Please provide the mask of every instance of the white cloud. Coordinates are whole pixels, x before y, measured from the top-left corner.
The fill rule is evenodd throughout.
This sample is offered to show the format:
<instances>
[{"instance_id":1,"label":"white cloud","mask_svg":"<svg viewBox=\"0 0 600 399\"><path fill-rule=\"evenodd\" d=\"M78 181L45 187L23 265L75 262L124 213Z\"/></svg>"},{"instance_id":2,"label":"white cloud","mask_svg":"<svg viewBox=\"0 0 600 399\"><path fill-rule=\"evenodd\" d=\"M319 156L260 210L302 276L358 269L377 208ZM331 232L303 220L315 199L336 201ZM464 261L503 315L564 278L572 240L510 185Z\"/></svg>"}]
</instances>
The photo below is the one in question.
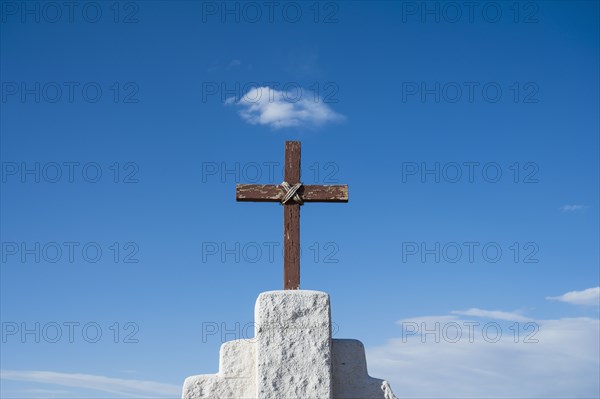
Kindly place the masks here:
<instances>
[{"instance_id":1,"label":"white cloud","mask_svg":"<svg viewBox=\"0 0 600 399\"><path fill-rule=\"evenodd\" d=\"M71 392L67 390L45 389L25 389L20 392L32 395L35 397L41 396L44 397L54 397L54 398L58 397L73 396Z\"/></svg>"},{"instance_id":2,"label":"white cloud","mask_svg":"<svg viewBox=\"0 0 600 399\"><path fill-rule=\"evenodd\" d=\"M227 68L233 68L241 65L241 61L237 59L234 59L228 64Z\"/></svg>"},{"instance_id":3,"label":"white cloud","mask_svg":"<svg viewBox=\"0 0 600 399\"><path fill-rule=\"evenodd\" d=\"M463 311L452 311L451 313L456 315L469 316L484 318L494 319L498 320L515 321L519 321L526 322L532 320L516 312L492 311L488 310L484 310L476 308L471 308Z\"/></svg>"},{"instance_id":4,"label":"white cloud","mask_svg":"<svg viewBox=\"0 0 600 399\"><path fill-rule=\"evenodd\" d=\"M572 304L581 305L600 306L600 287L594 287L596 288L591 288L580 291L574 291L568 292L562 295L553 297L546 297L547 300L554 300L568 303Z\"/></svg>"},{"instance_id":5,"label":"white cloud","mask_svg":"<svg viewBox=\"0 0 600 399\"><path fill-rule=\"evenodd\" d=\"M583 211L587 209L587 206L581 205L564 205L559 208L562 212L572 212Z\"/></svg>"},{"instance_id":6,"label":"white cloud","mask_svg":"<svg viewBox=\"0 0 600 399\"><path fill-rule=\"evenodd\" d=\"M67 373L63 373L47 371L22 371L0 370L0 380L6 380L21 381L33 383L48 384L100 391L115 395L125 395L133 397L178 397L181 393L181 386L142 380L130 380L85 374Z\"/></svg>"},{"instance_id":7,"label":"white cloud","mask_svg":"<svg viewBox=\"0 0 600 399\"><path fill-rule=\"evenodd\" d=\"M600 370L599 349L600 321L592 318L568 318L553 320L536 320L532 322L494 322L486 323L453 316L426 316L414 319L419 321L411 327L422 329L421 322L426 320L428 335L420 334L407 335L403 330L400 338L392 339L382 346L366 349L370 374L389 381L396 396L402 398L560 398L568 397L597 398L600 394L600 384L598 377ZM479 310L467 312L483 316L501 316L506 312ZM437 344L433 333L435 322L439 323L442 337ZM461 326L463 336L456 342L456 325ZM499 325L502 333L499 339L495 342L496 329ZM467 323L479 323L470 333ZM489 323L496 326L483 333ZM453 327L441 332L453 323ZM459 311L452 314L466 313Z\"/></svg>"},{"instance_id":8,"label":"white cloud","mask_svg":"<svg viewBox=\"0 0 600 399\"><path fill-rule=\"evenodd\" d=\"M279 91L266 86L250 89L238 102L233 98L226 99L225 103L229 105L233 104L242 107L239 113L243 120L254 125L267 125L275 129L294 127L316 127L331 122L338 122L343 120L344 116L335 112L320 98L313 93L298 86L288 91Z\"/></svg>"}]
</instances>

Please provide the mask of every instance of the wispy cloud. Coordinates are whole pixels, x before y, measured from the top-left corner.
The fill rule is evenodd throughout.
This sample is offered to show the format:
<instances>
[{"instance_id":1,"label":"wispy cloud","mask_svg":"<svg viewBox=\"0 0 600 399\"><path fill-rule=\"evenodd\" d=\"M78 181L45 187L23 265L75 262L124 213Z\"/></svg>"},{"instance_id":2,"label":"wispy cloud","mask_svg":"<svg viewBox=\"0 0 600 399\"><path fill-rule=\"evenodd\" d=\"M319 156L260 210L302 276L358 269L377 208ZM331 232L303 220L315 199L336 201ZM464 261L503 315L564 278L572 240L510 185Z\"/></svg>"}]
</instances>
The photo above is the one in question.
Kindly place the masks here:
<instances>
[{"instance_id":1,"label":"wispy cloud","mask_svg":"<svg viewBox=\"0 0 600 399\"><path fill-rule=\"evenodd\" d=\"M598 378L600 372L599 349L600 321L592 318L567 318L552 320L534 320L526 323L513 320L521 316L510 312L488 311L475 308L467 311L454 311L452 316L425 316L417 318L411 327L428 330L408 337L403 332L400 338L391 339L385 345L366 349L370 374L389 380L396 396L404 398L552 398L577 397L583 398L600 397L600 384ZM499 318L507 322L480 322L469 335L467 327L476 321L467 317L457 317L458 313L481 317ZM445 333L453 339L435 340L432 333L435 323L439 323L438 331L443 334L444 326L452 326ZM494 328L489 329L486 339L485 327L489 323L502 328L502 339L490 341L489 335L497 333ZM462 337L455 341L457 325L462 327ZM425 321L426 327L420 324Z\"/></svg>"},{"instance_id":2,"label":"wispy cloud","mask_svg":"<svg viewBox=\"0 0 600 399\"><path fill-rule=\"evenodd\" d=\"M181 392L181 387L175 385L143 380L131 380L86 374L72 373L65 373L46 371L24 371L0 370L0 380L8 380L73 387L81 389L94 390L107 393L132 397L156 398L163 397L178 397Z\"/></svg>"},{"instance_id":3,"label":"wispy cloud","mask_svg":"<svg viewBox=\"0 0 600 399\"><path fill-rule=\"evenodd\" d=\"M343 120L344 116L335 112L317 96L312 92L296 86L294 90L282 91L265 86L250 89L238 102L235 98L229 98L225 103L229 105L234 104L242 108L239 113L243 120L254 125L267 125L275 129L294 127L317 127L332 122L338 122Z\"/></svg>"},{"instance_id":4,"label":"wispy cloud","mask_svg":"<svg viewBox=\"0 0 600 399\"><path fill-rule=\"evenodd\" d=\"M292 74L297 78L315 77L323 75L324 71L320 64L319 60L320 58L318 48L294 48L287 56L287 65L285 69L287 72Z\"/></svg>"},{"instance_id":5,"label":"wispy cloud","mask_svg":"<svg viewBox=\"0 0 600 399\"><path fill-rule=\"evenodd\" d=\"M578 212L583 211L587 209L587 206L583 205L564 205L559 208L562 212Z\"/></svg>"},{"instance_id":6,"label":"wispy cloud","mask_svg":"<svg viewBox=\"0 0 600 399\"><path fill-rule=\"evenodd\" d=\"M231 61L230 61L227 67L228 68L230 69L231 68L237 67L241 65L241 61L239 59L235 59Z\"/></svg>"},{"instance_id":7,"label":"wispy cloud","mask_svg":"<svg viewBox=\"0 0 600 399\"><path fill-rule=\"evenodd\" d=\"M71 392L67 390L51 389L37 389L31 388L33 389L25 389L20 392L24 393L29 394L33 397L59 397L75 396Z\"/></svg>"},{"instance_id":8,"label":"wispy cloud","mask_svg":"<svg viewBox=\"0 0 600 399\"><path fill-rule=\"evenodd\" d=\"M564 302L579 305L600 306L600 287L595 287L579 291L571 291L559 296L550 297L546 297L547 300L552 300Z\"/></svg>"},{"instance_id":9,"label":"wispy cloud","mask_svg":"<svg viewBox=\"0 0 600 399\"><path fill-rule=\"evenodd\" d=\"M492 319L510 321L519 321L524 322L531 321L531 319L520 314L516 312L509 312L494 310L486 310L475 308L469 308L471 309L460 311L462 310L452 311L451 313L456 315L469 316Z\"/></svg>"}]
</instances>

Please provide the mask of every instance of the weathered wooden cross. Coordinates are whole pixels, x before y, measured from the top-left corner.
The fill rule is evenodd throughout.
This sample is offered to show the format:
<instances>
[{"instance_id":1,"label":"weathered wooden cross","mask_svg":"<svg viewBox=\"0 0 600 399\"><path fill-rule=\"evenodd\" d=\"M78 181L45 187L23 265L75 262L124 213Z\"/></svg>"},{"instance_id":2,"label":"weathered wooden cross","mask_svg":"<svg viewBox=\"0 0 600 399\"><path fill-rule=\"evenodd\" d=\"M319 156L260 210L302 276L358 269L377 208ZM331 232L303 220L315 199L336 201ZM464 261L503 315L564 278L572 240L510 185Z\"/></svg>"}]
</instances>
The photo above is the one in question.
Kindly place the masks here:
<instances>
[{"instance_id":1,"label":"weathered wooden cross","mask_svg":"<svg viewBox=\"0 0 600 399\"><path fill-rule=\"evenodd\" d=\"M280 185L238 184L236 188L236 200L244 202L280 202L284 209L284 289L300 289L300 207L305 202L348 202L348 185L304 185L300 182L301 164L301 143L296 141L287 141L285 145L284 180Z\"/></svg>"}]
</instances>

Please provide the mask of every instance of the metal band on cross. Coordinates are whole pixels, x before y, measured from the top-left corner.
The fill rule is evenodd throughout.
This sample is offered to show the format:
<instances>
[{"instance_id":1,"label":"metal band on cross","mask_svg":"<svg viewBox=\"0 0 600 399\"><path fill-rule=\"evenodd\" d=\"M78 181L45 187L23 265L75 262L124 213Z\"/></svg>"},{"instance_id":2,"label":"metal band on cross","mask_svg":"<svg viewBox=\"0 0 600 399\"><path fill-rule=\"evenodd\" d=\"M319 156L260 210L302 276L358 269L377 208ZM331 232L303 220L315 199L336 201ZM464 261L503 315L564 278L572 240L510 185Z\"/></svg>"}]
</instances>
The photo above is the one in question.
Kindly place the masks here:
<instances>
[{"instance_id":1,"label":"metal band on cross","mask_svg":"<svg viewBox=\"0 0 600 399\"><path fill-rule=\"evenodd\" d=\"M303 184L301 182L297 183L292 186L284 180L280 185L287 192L281 200L281 204L284 205L291 199L293 198L295 202L301 205L304 204L300 196L297 192Z\"/></svg>"}]
</instances>

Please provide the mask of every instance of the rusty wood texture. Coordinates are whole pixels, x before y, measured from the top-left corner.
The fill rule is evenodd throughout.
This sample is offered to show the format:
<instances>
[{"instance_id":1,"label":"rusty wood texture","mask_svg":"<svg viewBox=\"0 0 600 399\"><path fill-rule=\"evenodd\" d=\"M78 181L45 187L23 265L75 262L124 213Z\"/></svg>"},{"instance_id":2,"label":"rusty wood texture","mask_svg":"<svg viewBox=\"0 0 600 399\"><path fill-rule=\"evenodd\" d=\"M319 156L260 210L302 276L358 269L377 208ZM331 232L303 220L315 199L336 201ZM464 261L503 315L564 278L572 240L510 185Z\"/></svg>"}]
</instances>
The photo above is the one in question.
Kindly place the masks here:
<instances>
[{"instance_id":1,"label":"rusty wood texture","mask_svg":"<svg viewBox=\"0 0 600 399\"><path fill-rule=\"evenodd\" d=\"M284 207L284 289L289 290L295 290L300 288L300 204L285 204Z\"/></svg>"},{"instance_id":2,"label":"rusty wood texture","mask_svg":"<svg viewBox=\"0 0 600 399\"><path fill-rule=\"evenodd\" d=\"M301 161L301 146L300 142L292 141L287 141L285 144L284 176L285 181L287 181L290 185L294 185L300 181Z\"/></svg>"},{"instance_id":3,"label":"rusty wood texture","mask_svg":"<svg viewBox=\"0 0 600 399\"><path fill-rule=\"evenodd\" d=\"M284 289L288 289L295 290L300 288L300 204L289 203L284 204ZM285 146L284 175L284 180L292 186L300 181L301 161L301 146L300 142L286 141Z\"/></svg>"},{"instance_id":4,"label":"rusty wood texture","mask_svg":"<svg viewBox=\"0 0 600 399\"><path fill-rule=\"evenodd\" d=\"M236 200L239 202L280 202L285 194L285 190L281 186L277 185L243 184L236 185ZM298 194L300 195L304 202L348 202L348 185L304 185L298 190Z\"/></svg>"}]
</instances>

